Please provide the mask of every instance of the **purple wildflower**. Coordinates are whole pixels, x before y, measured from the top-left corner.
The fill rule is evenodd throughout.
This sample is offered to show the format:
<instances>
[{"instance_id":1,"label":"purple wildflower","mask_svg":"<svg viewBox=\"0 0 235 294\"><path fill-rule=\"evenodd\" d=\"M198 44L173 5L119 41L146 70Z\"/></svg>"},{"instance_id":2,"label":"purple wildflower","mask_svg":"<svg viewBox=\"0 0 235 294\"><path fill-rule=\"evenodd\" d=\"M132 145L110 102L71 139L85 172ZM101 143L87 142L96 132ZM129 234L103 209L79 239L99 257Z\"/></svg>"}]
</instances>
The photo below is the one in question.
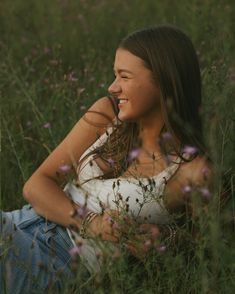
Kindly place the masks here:
<instances>
[{"instance_id":1,"label":"purple wildflower","mask_svg":"<svg viewBox=\"0 0 235 294\"><path fill-rule=\"evenodd\" d=\"M170 132L166 132L162 133L162 139L166 141L168 141L172 139L172 136Z\"/></svg>"},{"instance_id":2,"label":"purple wildflower","mask_svg":"<svg viewBox=\"0 0 235 294\"><path fill-rule=\"evenodd\" d=\"M114 222L113 218L109 216L108 215L105 219L107 222L112 223Z\"/></svg>"},{"instance_id":3,"label":"purple wildflower","mask_svg":"<svg viewBox=\"0 0 235 294\"><path fill-rule=\"evenodd\" d=\"M70 171L71 169L71 165L65 164L64 164L59 167L60 171L65 172L65 173Z\"/></svg>"},{"instance_id":4,"label":"purple wildflower","mask_svg":"<svg viewBox=\"0 0 235 294\"><path fill-rule=\"evenodd\" d=\"M72 71L72 72L68 74L68 80L74 82L76 82L78 80L75 76L75 72Z\"/></svg>"},{"instance_id":5,"label":"purple wildflower","mask_svg":"<svg viewBox=\"0 0 235 294\"><path fill-rule=\"evenodd\" d=\"M200 189L200 191L202 195L206 200L210 200L211 198L211 193L208 188L204 187Z\"/></svg>"},{"instance_id":6,"label":"purple wildflower","mask_svg":"<svg viewBox=\"0 0 235 294\"><path fill-rule=\"evenodd\" d=\"M182 192L185 193L190 193L192 191L192 187L189 185L187 185L183 187Z\"/></svg>"},{"instance_id":7,"label":"purple wildflower","mask_svg":"<svg viewBox=\"0 0 235 294\"><path fill-rule=\"evenodd\" d=\"M84 205L83 207L79 207L76 211L77 211L77 215L82 219L86 216L87 212L86 208Z\"/></svg>"},{"instance_id":8,"label":"purple wildflower","mask_svg":"<svg viewBox=\"0 0 235 294\"><path fill-rule=\"evenodd\" d=\"M81 254L82 245L78 245L80 246L75 246L70 250L69 251L70 255L74 258L79 255Z\"/></svg>"},{"instance_id":9,"label":"purple wildflower","mask_svg":"<svg viewBox=\"0 0 235 294\"><path fill-rule=\"evenodd\" d=\"M47 129L51 128L51 124L48 122L44 124L43 127Z\"/></svg>"},{"instance_id":10,"label":"purple wildflower","mask_svg":"<svg viewBox=\"0 0 235 294\"><path fill-rule=\"evenodd\" d=\"M201 171L202 171L202 173L205 179L207 178L210 172L210 169L206 166L204 166Z\"/></svg>"},{"instance_id":11,"label":"purple wildflower","mask_svg":"<svg viewBox=\"0 0 235 294\"><path fill-rule=\"evenodd\" d=\"M128 161L132 161L136 158L137 158L140 152L140 149L139 148L136 148L132 149L129 153L128 157Z\"/></svg>"},{"instance_id":12,"label":"purple wildflower","mask_svg":"<svg viewBox=\"0 0 235 294\"><path fill-rule=\"evenodd\" d=\"M158 245L157 247L156 245L156 250L160 253L164 253L166 251L167 247L164 245Z\"/></svg>"},{"instance_id":13,"label":"purple wildflower","mask_svg":"<svg viewBox=\"0 0 235 294\"><path fill-rule=\"evenodd\" d=\"M114 166L115 161L111 158L110 158L107 160L110 165L110 166Z\"/></svg>"},{"instance_id":14,"label":"purple wildflower","mask_svg":"<svg viewBox=\"0 0 235 294\"><path fill-rule=\"evenodd\" d=\"M196 147L187 145L183 148L183 153L185 153L192 156L193 155L197 154L198 153L198 149Z\"/></svg>"}]
</instances>

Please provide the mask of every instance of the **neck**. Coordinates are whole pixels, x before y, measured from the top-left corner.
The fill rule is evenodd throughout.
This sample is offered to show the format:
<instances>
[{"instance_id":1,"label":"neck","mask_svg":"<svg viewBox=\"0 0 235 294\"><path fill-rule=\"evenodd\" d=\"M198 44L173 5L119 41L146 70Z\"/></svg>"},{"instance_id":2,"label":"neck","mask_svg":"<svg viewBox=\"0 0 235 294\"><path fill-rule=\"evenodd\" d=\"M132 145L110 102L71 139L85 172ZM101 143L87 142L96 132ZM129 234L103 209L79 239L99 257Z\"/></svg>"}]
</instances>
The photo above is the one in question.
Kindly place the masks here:
<instances>
[{"instance_id":1,"label":"neck","mask_svg":"<svg viewBox=\"0 0 235 294\"><path fill-rule=\"evenodd\" d=\"M139 138L141 141L142 148L146 150L151 153L160 153L160 149L159 140L160 133L163 127L164 123L162 116L161 114L160 116L156 116L154 120L150 118L148 119L142 120L139 124L139 130L140 130L139 134Z\"/></svg>"}]
</instances>

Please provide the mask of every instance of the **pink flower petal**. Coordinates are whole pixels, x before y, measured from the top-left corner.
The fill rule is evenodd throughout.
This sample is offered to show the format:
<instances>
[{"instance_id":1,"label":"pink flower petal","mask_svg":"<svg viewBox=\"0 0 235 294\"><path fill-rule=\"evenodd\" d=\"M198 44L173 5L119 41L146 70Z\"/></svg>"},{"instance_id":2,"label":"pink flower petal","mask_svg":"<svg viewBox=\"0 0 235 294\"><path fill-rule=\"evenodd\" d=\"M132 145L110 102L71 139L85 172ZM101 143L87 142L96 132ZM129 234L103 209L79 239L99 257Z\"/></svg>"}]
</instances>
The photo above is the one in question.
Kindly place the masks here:
<instances>
[{"instance_id":1,"label":"pink flower petal","mask_svg":"<svg viewBox=\"0 0 235 294\"><path fill-rule=\"evenodd\" d=\"M200 191L202 195L206 200L210 200L211 198L211 193L208 188L204 187L200 189Z\"/></svg>"},{"instance_id":2,"label":"pink flower petal","mask_svg":"<svg viewBox=\"0 0 235 294\"><path fill-rule=\"evenodd\" d=\"M172 139L172 136L170 132L165 132L163 133L162 134L162 139L168 141Z\"/></svg>"},{"instance_id":3,"label":"pink flower petal","mask_svg":"<svg viewBox=\"0 0 235 294\"><path fill-rule=\"evenodd\" d=\"M187 185L183 187L182 192L185 193L190 193L192 191L192 187L189 185Z\"/></svg>"},{"instance_id":4,"label":"pink flower petal","mask_svg":"<svg viewBox=\"0 0 235 294\"><path fill-rule=\"evenodd\" d=\"M65 164L64 164L59 167L60 171L65 172L69 172L71 169L71 165Z\"/></svg>"},{"instance_id":5,"label":"pink flower petal","mask_svg":"<svg viewBox=\"0 0 235 294\"><path fill-rule=\"evenodd\" d=\"M69 249L69 252L72 257L75 257L81 254L82 245L80 245L78 246L73 247L70 251Z\"/></svg>"},{"instance_id":6,"label":"pink flower petal","mask_svg":"<svg viewBox=\"0 0 235 294\"><path fill-rule=\"evenodd\" d=\"M138 157L139 153L140 153L140 149L139 148L136 148L132 149L129 153L128 157L128 161L131 161Z\"/></svg>"},{"instance_id":7,"label":"pink flower petal","mask_svg":"<svg viewBox=\"0 0 235 294\"><path fill-rule=\"evenodd\" d=\"M86 207L80 207L75 211L77 211L77 215L81 218L83 219L86 215L87 214L87 210Z\"/></svg>"},{"instance_id":8,"label":"pink flower petal","mask_svg":"<svg viewBox=\"0 0 235 294\"><path fill-rule=\"evenodd\" d=\"M183 153L190 155L194 155L198 153L198 148L193 146L186 145L183 149Z\"/></svg>"},{"instance_id":9,"label":"pink flower petal","mask_svg":"<svg viewBox=\"0 0 235 294\"><path fill-rule=\"evenodd\" d=\"M156 246L156 250L160 253L164 253L166 251L167 247L164 245L162 245L158 246L160 245Z\"/></svg>"},{"instance_id":10,"label":"pink flower petal","mask_svg":"<svg viewBox=\"0 0 235 294\"><path fill-rule=\"evenodd\" d=\"M206 179L210 173L210 169L206 166L204 166L201 171L202 171L202 175L203 174Z\"/></svg>"},{"instance_id":11,"label":"pink flower petal","mask_svg":"<svg viewBox=\"0 0 235 294\"><path fill-rule=\"evenodd\" d=\"M43 127L47 129L51 128L51 124L48 122L44 124Z\"/></svg>"},{"instance_id":12,"label":"pink flower petal","mask_svg":"<svg viewBox=\"0 0 235 294\"><path fill-rule=\"evenodd\" d=\"M114 166L115 162L112 158L110 158L107 160L110 165L110 166Z\"/></svg>"}]
</instances>

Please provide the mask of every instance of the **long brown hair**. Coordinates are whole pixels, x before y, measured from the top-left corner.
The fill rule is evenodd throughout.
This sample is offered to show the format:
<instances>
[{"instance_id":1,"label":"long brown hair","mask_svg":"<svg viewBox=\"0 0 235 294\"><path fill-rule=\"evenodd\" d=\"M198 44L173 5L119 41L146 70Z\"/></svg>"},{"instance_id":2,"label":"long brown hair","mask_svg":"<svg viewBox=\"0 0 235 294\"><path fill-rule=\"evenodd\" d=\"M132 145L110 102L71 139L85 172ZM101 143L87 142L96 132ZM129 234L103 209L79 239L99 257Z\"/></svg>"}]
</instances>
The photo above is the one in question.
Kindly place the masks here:
<instances>
[{"instance_id":1,"label":"long brown hair","mask_svg":"<svg viewBox=\"0 0 235 294\"><path fill-rule=\"evenodd\" d=\"M161 107L164 118L164 126L160 135L160 145L164 153L174 153L186 160L182 155L182 150L185 145L193 146L201 154L205 154L205 149L203 141L202 126L200 115L201 97L201 81L199 63L193 44L186 34L176 27L169 25L162 25L160 26L147 28L133 32L122 40L118 47L127 50L144 61L146 67L152 71L154 81L159 85L161 96ZM129 164L128 160L128 154L132 148L137 147L140 142L138 140L138 125L134 122L120 122L119 126L114 126L114 131L108 137L106 142L88 154L85 158L93 153L107 161L112 158L115 162L110 171L100 178L107 178L120 176L127 168ZM165 143L163 133L168 133L172 138L169 142ZM112 101L115 114L119 114L114 99Z\"/></svg>"}]
</instances>

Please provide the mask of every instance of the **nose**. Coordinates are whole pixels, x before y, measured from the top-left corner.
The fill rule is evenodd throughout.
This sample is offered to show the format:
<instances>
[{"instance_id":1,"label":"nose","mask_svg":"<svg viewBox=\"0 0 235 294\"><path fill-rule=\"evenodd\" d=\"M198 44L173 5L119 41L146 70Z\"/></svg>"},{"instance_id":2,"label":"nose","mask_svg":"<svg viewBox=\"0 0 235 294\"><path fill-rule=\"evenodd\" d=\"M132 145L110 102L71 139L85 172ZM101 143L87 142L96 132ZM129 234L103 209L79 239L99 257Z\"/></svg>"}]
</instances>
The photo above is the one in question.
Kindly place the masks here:
<instances>
[{"instance_id":1,"label":"nose","mask_svg":"<svg viewBox=\"0 0 235 294\"><path fill-rule=\"evenodd\" d=\"M115 79L108 88L109 93L115 95L116 95L121 92L121 87L117 81L117 79Z\"/></svg>"}]
</instances>

